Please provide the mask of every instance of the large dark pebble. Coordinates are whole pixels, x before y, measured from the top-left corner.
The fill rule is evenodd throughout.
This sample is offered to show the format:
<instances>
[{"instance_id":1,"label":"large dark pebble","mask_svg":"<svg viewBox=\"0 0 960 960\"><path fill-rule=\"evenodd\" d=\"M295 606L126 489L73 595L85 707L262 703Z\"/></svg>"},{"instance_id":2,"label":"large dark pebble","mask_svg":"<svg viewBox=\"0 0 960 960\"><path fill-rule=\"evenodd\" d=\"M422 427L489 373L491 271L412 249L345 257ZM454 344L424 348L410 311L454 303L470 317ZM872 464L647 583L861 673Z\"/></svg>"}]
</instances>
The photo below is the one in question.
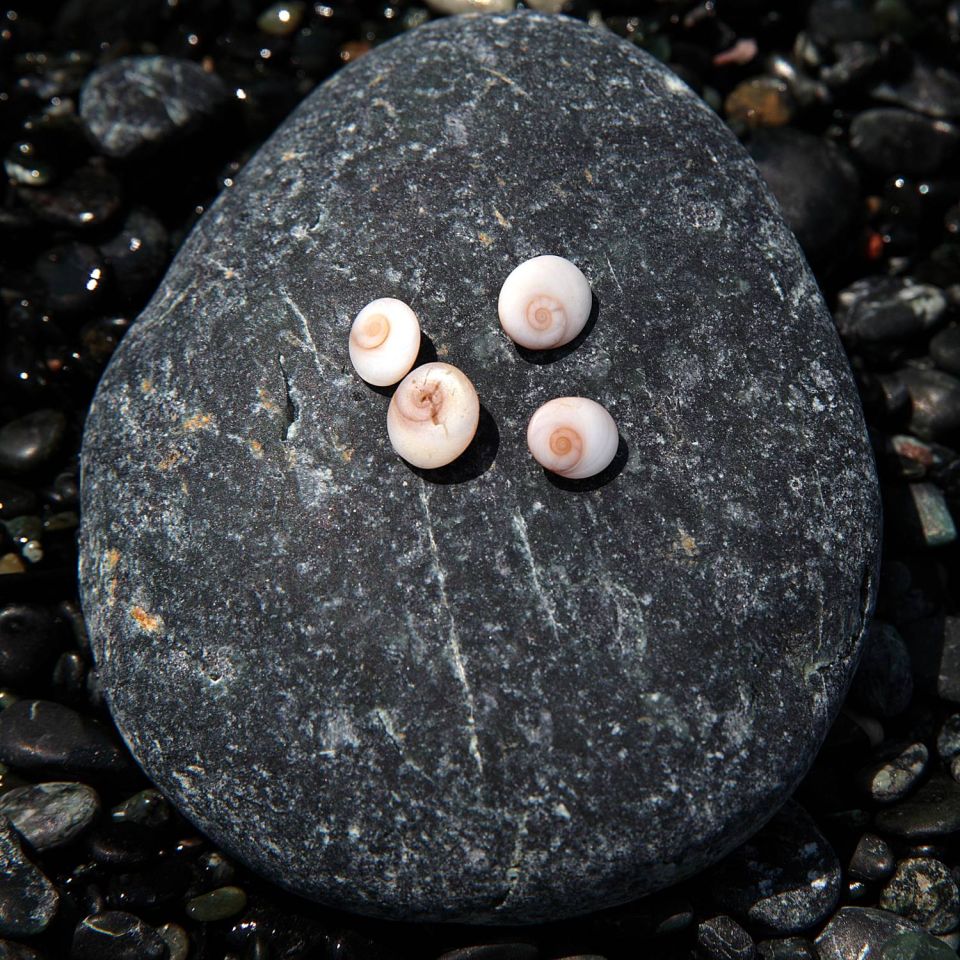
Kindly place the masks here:
<instances>
[{"instance_id":1,"label":"large dark pebble","mask_svg":"<svg viewBox=\"0 0 960 960\"><path fill-rule=\"evenodd\" d=\"M763 828L708 874L708 884L715 902L735 916L768 931L785 934L807 930L827 917L839 898L841 873L837 856L809 816L798 804L790 802Z\"/></svg>"},{"instance_id":2,"label":"large dark pebble","mask_svg":"<svg viewBox=\"0 0 960 960\"><path fill-rule=\"evenodd\" d=\"M59 896L54 886L23 854L18 838L4 817L0 816L0 936L33 936L43 931L49 925L57 911Z\"/></svg>"},{"instance_id":3,"label":"large dark pebble","mask_svg":"<svg viewBox=\"0 0 960 960\"><path fill-rule=\"evenodd\" d=\"M884 910L846 906L835 914L815 941L820 960L861 960L868 957L886 960L887 956L885 949L901 935L911 933L926 938L922 942L939 943L918 925L904 918Z\"/></svg>"},{"instance_id":4,"label":"large dark pebble","mask_svg":"<svg viewBox=\"0 0 960 960\"><path fill-rule=\"evenodd\" d=\"M97 828L87 839L87 847L94 860L103 864L127 867L144 864L156 858L158 849L157 836L153 830L141 824L122 822L108 822Z\"/></svg>"},{"instance_id":5,"label":"large dark pebble","mask_svg":"<svg viewBox=\"0 0 960 960\"><path fill-rule=\"evenodd\" d=\"M885 79L875 85L871 91L873 98L937 118L960 118L960 75L944 66L934 65L917 56L907 74L893 79Z\"/></svg>"},{"instance_id":6,"label":"large dark pebble","mask_svg":"<svg viewBox=\"0 0 960 960\"><path fill-rule=\"evenodd\" d=\"M106 156L125 158L146 148L161 146L192 130L204 119L214 114L226 100L227 90L222 80L191 61L162 56L139 56L119 59L98 68L87 79L80 97L80 114L92 139Z\"/></svg>"},{"instance_id":7,"label":"large dark pebble","mask_svg":"<svg viewBox=\"0 0 960 960\"><path fill-rule=\"evenodd\" d=\"M42 409L11 421L0 427L0 471L12 474L27 474L43 466L58 452L65 436L67 420L60 410Z\"/></svg>"},{"instance_id":8,"label":"large dark pebble","mask_svg":"<svg viewBox=\"0 0 960 960\"><path fill-rule=\"evenodd\" d=\"M168 233L162 222L146 210L134 210L127 218L118 234L100 247L111 270L113 283L120 296L127 301L133 301L151 292L159 279L168 260Z\"/></svg>"},{"instance_id":9,"label":"large dark pebble","mask_svg":"<svg viewBox=\"0 0 960 960\"><path fill-rule=\"evenodd\" d=\"M753 960L755 953L755 944L749 933L731 917L723 914L701 921L696 930L696 940L697 954L705 960Z\"/></svg>"},{"instance_id":10,"label":"large dark pebble","mask_svg":"<svg viewBox=\"0 0 960 960\"><path fill-rule=\"evenodd\" d=\"M887 879L896 867L896 859L889 845L881 837L868 833L860 838L849 861L848 872L853 879L864 881L876 881Z\"/></svg>"},{"instance_id":11,"label":"large dark pebble","mask_svg":"<svg viewBox=\"0 0 960 960\"><path fill-rule=\"evenodd\" d=\"M912 796L887 809L878 812L875 819L875 828L882 834L914 840L949 836L960 829L960 784L943 775L936 775Z\"/></svg>"},{"instance_id":12,"label":"large dark pebble","mask_svg":"<svg viewBox=\"0 0 960 960\"><path fill-rule=\"evenodd\" d=\"M900 371L899 378L909 392L911 403L910 429L919 436L926 439L948 439L960 429L960 379L942 371L910 368Z\"/></svg>"},{"instance_id":13,"label":"large dark pebble","mask_svg":"<svg viewBox=\"0 0 960 960\"><path fill-rule=\"evenodd\" d=\"M924 332L937 324L947 310L947 299L944 293L935 286L917 283L907 278L891 277L869 277L857 281L839 294L835 318L841 335L851 343L878 343L908 339Z\"/></svg>"},{"instance_id":14,"label":"large dark pebble","mask_svg":"<svg viewBox=\"0 0 960 960\"><path fill-rule=\"evenodd\" d=\"M818 960L816 948L811 941L801 937L786 937L788 938L770 939L761 941L756 944L757 954L761 960Z\"/></svg>"},{"instance_id":15,"label":"large dark pebble","mask_svg":"<svg viewBox=\"0 0 960 960\"><path fill-rule=\"evenodd\" d=\"M896 871L881 893L879 903L882 908L912 920L933 933L946 933L955 929L960 921L960 895L956 880L949 868L939 860L921 857L902 860L897 866Z\"/></svg>"},{"instance_id":16,"label":"large dark pebble","mask_svg":"<svg viewBox=\"0 0 960 960\"><path fill-rule=\"evenodd\" d=\"M39 256L34 266L35 274L44 286L46 303L50 310L57 315L73 315L92 310L100 299L107 284L107 271L105 256L90 244L72 242L49 249Z\"/></svg>"},{"instance_id":17,"label":"large dark pebble","mask_svg":"<svg viewBox=\"0 0 960 960\"><path fill-rule=\"evenodd\" d=\"M893 717L903 712L909 704L913 693L913 679L910 655L900 634L892 625L875 619L870 626L860 664L854 678L850 693L852 702L868 713L880 717Z\"/></svg>"},{"instance_id":18,"label":"large dark pebble","mask_svg":"<svg viewBox=\"0 0 960 960\"><path fill-rule=\"evenodd\" d=\"M859 210L859 183L856 170L839 147L820 137L791 128L758 130L747 143L750 153L781 206L787 221L811 262L818 263L834 252L856 223Z\"/></svg>"},{"instance_id":19,"label":"large dark pebble","mask_svg":"<svg viewBox=\"0 0 960 960\"><path fill-rule=\"evenodd\" d=\"M93 789L83 784L69 782L59 783L53 782L15 788L0 796L0 814L5 815L22 838L35 850L40 852L60 846L74 839L90 826L100 809L99 797Z\"/></svg>"},{"instance_id":20,"label":"large dark pebble","mask_svg":"<svg viewBox=\"0 0 960 960\"><path fill-rule=\"evenodd\" d=\"M69 960L167 960L167 945L157 932L134 915L123 911L105 911L85 918L77 927L74 933Z\"/></svg>"},{"instance_id":21,"label":"large dark pebble","mask_svg":"<svg viewBox=\"0 0 960 960\"><path fill-rule=\"evenodd\" d=\"M925 176L936 173L955 157L960 146L960 130L948 121L926 117L901 108L877 108L862 112L853 119L850 129L850 147L864 164L884 174Z\"/></svg>"},{"instance_id":22,"label":"large dark pebble","mask_svg":"<svg viewBox=\"0 0 960 960\"><path fill-rule=\"evenodd\" d=\"M47 678L63 648L63 640L60 626L49 608L35 604L15 603L0 607L0 685L8 685L22 691Z\"/></svg>"},{"instance_id":23,"label":"large dark pebble","mask_svg":"<svg viewBox=\"0 0 960 960\"><path fill-rule=\"evenodd\" d=\"M44 188L22 188L19 195L25 205L39 218L55 226L83 230L90 230L105 226L118 214L122 205L122 191L120 181L108 171L98 166L88 165L77 170L64 179Z\"/></svg>"},{"instance_id":24,"label":"large dark pebble","mask_svg":"<svg viewBox=\"0 0 960 960\"><path fill-rule=\"evenodd\" d=\"M812 0L807 15L807 26L811 35L819 41L829 43L869 40L876 38L879 32L878 25L871 12L869 5L858 0Z\"/></svg>"},{"instance_id":25,"label":"large dark pebble","mask_svg":"<svg viewBox=\"0 0 960 960\"><path fill-rule=\"evenodd\" d=\"M71 774L99 778L130 775L132 771L128 756L107 728L67 707L51 701L26 700L15 703L0 715L0 760L22 770L38 774Z\"/></svg>"},{"instance_id":26,"label":"large dark pebble","mask_svg":"<svg viewBox=\"0 0 960 960\"><path fill-rule=\"evenodd\" d=\"M929 347L931 357L942 370L955 375L960 374L960 326L952 326L939 332L931 339Z\"/></svg>"},{"instance_id":27,"label":"large dark pebble","mask_svg":"<svg viewBox=\"0 0 960 960\"><path fill-rule=\"evenodd\" d=\"M948 616L942 619L942 628L937 637L939 644L937 671L937 691L940 697L952 703L960 703L960 616Z\"/></svg>"}]
</instances>

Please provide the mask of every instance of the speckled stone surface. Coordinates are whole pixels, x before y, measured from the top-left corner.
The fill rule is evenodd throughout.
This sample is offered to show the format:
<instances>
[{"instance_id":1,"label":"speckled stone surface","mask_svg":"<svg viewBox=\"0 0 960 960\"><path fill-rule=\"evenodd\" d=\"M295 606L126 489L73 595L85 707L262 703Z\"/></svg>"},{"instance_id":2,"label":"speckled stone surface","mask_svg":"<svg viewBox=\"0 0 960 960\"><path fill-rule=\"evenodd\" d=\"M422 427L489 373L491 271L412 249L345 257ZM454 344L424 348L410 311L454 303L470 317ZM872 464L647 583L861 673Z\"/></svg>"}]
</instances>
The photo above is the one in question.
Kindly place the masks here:
<instances>
[{"instance_id":1,"label":"speckled stone surface","mask_svg":"<svg viewBox=\"0 0 960 960\"><path fill-rule=\"evenodd\" d=\"M806 770L849 682L873 589L879 510L872 461L851 377L829 316L797 247L744 151L711 111L664 68L631 45L571 19L524 13L441 20L378 49L337 74L298 109L201 221L111 363L94 401L83 448L82 593L99 668L118 725L147 772L184 812L221 845L274 880L331 905L391 917L510 922L573 915L660 888L716 860L767 820ZM388 398L360 383L348 364L347 331L357 310L378 295L410 301L440 356L472 377L484 406L479 439L460 462L434 474L414 471L391 452L384 425ZM550 251L582 267L595 291L596 321L579 340L548 357L519 352L501 333L495 309L500 283L520 260ZM599 482L554 481L528 457L523 436L530 413L551 396L580 393L602 401L618 421L625 453Z\"/></svg>"}]
</instances>

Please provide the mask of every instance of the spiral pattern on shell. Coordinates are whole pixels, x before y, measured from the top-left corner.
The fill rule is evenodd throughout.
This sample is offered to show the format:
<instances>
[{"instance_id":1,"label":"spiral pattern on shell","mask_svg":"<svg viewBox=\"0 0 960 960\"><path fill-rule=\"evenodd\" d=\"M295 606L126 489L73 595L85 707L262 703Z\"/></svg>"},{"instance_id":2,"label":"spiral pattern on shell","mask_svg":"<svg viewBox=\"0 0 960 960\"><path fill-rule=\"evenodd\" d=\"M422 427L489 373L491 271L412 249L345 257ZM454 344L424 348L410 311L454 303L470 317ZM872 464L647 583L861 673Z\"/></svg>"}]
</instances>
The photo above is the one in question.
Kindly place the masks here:
<instances>
[{"instance_id":1,"label":"spiral pattern on shell","mask_svg":"<svg viewBox=\"0 0 960 960\"><path fill-rule=\"evenodd\" d=\"M569 479L584 479L600 473L608 467L616 454L619 443L619 434L615 421L604 407L595 401L582 397L563 397L553 399L540 407L532 416L527 429L527 443L533 457L545 468Z\"/></svg>"},{"instance_id":2,"label":"spiral pattern on shell","mask_svg":"<svg viewBox=\"0 0 960 960\"><path fill-rule=\"evenodd\" d=\"M388 386L402 379L413 366L420 348L420 327L416 315L408 305L395 298L380 298L366 305L357 316L352 324L349 339L349 352L351 361L358 374L367 382L377 386Z\"/></svg>"},{"instance_id":3,"label":"spiral pattern on shell","mask_svg":"<svg viewBox=\"0 0 960 960\"><path fill-rule=\"evenodd\" d=\"M476 433L479 422L479 400L473 384L464 373L452 365L435 361L416 368L399 384L391 400L387 415L388 436L395 451L404 459L416 467L431 469L451 463L465 451Z\"/></svg>"},{"instance_id":4,"label":"spiral pattern on shell","mask_svg":"<svg viewBox=\"0 0 960 960\"><path fill-rule=\"evenodd\" d=\"M592 304L592 294L586 277L573 263L560 257L545 254L528 260L514 269L503 284L498 301L498 314L505 333L519 345L531 349L551 349L568 343L578 336L588 321Z\"/></svg>"}]
</instances>

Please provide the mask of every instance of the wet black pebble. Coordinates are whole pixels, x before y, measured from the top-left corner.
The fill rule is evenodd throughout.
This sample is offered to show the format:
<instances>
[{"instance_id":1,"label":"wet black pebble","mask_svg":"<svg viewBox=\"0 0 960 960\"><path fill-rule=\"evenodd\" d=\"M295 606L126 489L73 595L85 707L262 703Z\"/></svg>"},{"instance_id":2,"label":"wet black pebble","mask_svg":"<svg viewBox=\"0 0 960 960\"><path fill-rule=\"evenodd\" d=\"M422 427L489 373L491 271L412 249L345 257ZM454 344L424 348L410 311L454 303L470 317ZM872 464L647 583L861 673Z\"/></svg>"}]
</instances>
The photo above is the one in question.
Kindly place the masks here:
<instances>
[{"instance_id":1,"label":"wet black pebble","mask_svg":"<svg viewBox=\"0 0 960 960\"><path fill-rule=\"evenodd\" d=\"M840 865L835 853L807 813L797 803L789 802L765 827L708 873L708 885L712 896L718 905L740 919L772 932L785 934L803 931L824 920L837 903L840 889Z\"/></svg>"},{"instance_id":2,"label":"wet black pebble","mask_svg":"<svg viewBox=\"0 0 960 960\"><path fill-rule=\"evenodd\" d=\"M849 876L856 880L869 881L877 881L885 879L890 876L896 866L896 860L890 846L880 837L874 834L867 833L860 838L850 860L848 867Z\"/></svg>"},{"instance_id":3,"label":"wet black pebble","mask_svg":"<svg viewBox=\"0 0 960 960\"><path fill-rule=\"evenodd\" d=\"M519 943L500 943L498 944L489 944L460 948L443 953L437 960L537 960L539 952L534 945Z\"/></svg>"},{"instance_id":4,"label":"wet black pebble","mask_svg":"<svg viewBox=\"0 0 960 960\"><path fill-rule=\"evenodd\" d=\"M911 405L910 430L923 439L946 439L960 429L960 379L944 372L937 370L911 368L900 371L898 375L910 395Z\"/></svg>"},{"instance_id":5,"label":"wet black pebble","mask_svg":"<svg viewBox=\"0 0 960 960\"><path fill-rule=\"evenodd\" d=\"M858 777L861 787L874 802L888 804L896 801L907 795L917 784L925 771L929 757L928 749L922 741L904 744L890 744L881 749L878 761L861 771Z\"/></svg>"},{"instance_id":6,"label":"wet black pebble","mask_svg":"<svg viewBox=\"0 0 960 960\"><path fill-rule=\"evenodd\" d=\"M40 255L35 262L34 271L45 289L47 306L54 313L60 315L72 315L91 310L97 303L103 293L107 278L106 259L100 251L88 244L73 242L51 248Z\"/></svg>"},{"instance_id":7,"label":"wet black pebble","mask_svg":"<svg viewBox=\"0 0 960 960\"><path fill-rule=\"evenodd\" d=\"M165 904L182 900L190 881L190 871L186 864L176 861L159 863L143 871L123 873L112 877L107 886L107 895L110 905L118 909L134 911L148 911Z\"/></svg>"},{"instance_id":8,"label":"wet black pebble","mask_svg":"<svg viewBox=\"0 0 960 960\"><path fill-rule=\"evenodd\" d=\"M87 847L93 859L99 863L118 866L136 866L144 864L156 858L157 854L157 836L153 830L140 824L108 822L97 828L87 839Z\"/></svg>"},{"instance_id":9,"label":"wet black pebble","mask_svg":"<svg viewBox=\"0 0 960 960\"><path fill-rule=\"evenodd\" d=\"M27 474L44 465L57 453L64 439L67 423L66 418L60 410L42 409L11 421L0 427L0 472L11 474Z\"/></svg>"},{"instance_id":10,"label":"wet black pebble","mask_svg":"<svg viewBox=\"0 0 960 960\"><path fill-rule=\"evenodd\" d=\"M4 818L0 817L0 936L33 936L43 931L50 923L57 911L59 900L56 890L47 878L24 856L17 836Z\"/></svg>"},{"instance_id":11,"label":"wet black pebble","mask_svg":"<svg viewBox=\"0 0 960 960\"><path fill-rule=\"evenodd\" d=\"M960 919L960 893L955 879L948 867L938 860L924 857L918 857L900 861L892 878L881 893L879 903L882 908L912 920L933 933L946 933L955 929Z\"/></svg>"},{"instance_id":12,"label":"wet black pebble","mask_svg":"<svg viewBox=\"0 0 960 960\"><path fill-rule=\"evenodd\" d=\"M158 147L180 136L214 113L227 100L227 89L222 81L191 61L163 56L138 56L121 58L96 69L87 79L80 96L80 115L92 139L107 157L126 158L148 147Z\"/></svg>"},{"instance_id":13,"label":"wet black pebble","mask_svg":"<svg viewBox=\"0 0 960 960\"><path fill-rule=\"evenodd\" d=\"M953 714L944 721L937 735L937 753L943 761L948 762L960 754L960 714Z\"/></svg>"},{"instance_id":14,"label":"wet black pebble","mask_svg":"<svg viewBox=\"0 0 960 960\"><path fill-rule=\"evenodd\" d=\"M63 647L63 640L61 630L49 608L34 604L14 603L0 607L0 685L8 685L21 691L30 689L31 685L47 678Z\"/></svg>"},{"instance_id":15,"label":"wet black pebble","mask_svg":"<svg viewBox=\"0 0 960 960\"><path fill-rule=\"evenodd\" d=\"M128 301L132 301L152 291L167 264L169 239L166 229L158 219L146 210L134 210L127 218L120 232L108 242L102 245L101 249L112 272L114 285L121 297Z\"/></svg>"},{"instance_id":16,"label":"wet black pebble","mask_svg":"<svg viewBox=\"0 0 960 960\"><path fill-rule=\"evenodd\" d=\"M69 960L165 960L167 953L166 945L158 933L134 915L121 911L105 911L85 918L75 929Z\"/></svg>"},{"instance_id":17,"label":"wet black pebble","mask_svg":"<svg viewBox=\"0 0 960 960\"><path fill-rule=\"evenodd\" d=\"M869 714L884 718L896 716L904 711L909 704L913 693L912 665L907 647L896 628L889 624L876 619L871 623L865 642L864 652L852 685L850 694L852 702Z\"/></svg>"},{"instance_id":18,"label":"wet black pebble","mask_svg":"<svg viewBox=\"0 0 960 960\"><path fill-rule=\"evenodd\" d=\"M953 326L938 332L931 340L929 346L930 356L941 369L953 374L960 374L960 326Z\"/></svg>"},{"instance_id":19,"label":"wet black pebble","mask_svg":"<svg viewBox=\"0 0 960 960\"><path fill-rule=\"evenodd\" d=\"M780 204L787 221L811 262L818 263L834 252L856 223L859 210L859 179L851 162L838 147L820 137L790 128L758 130L748 142L749 152Z\"/></svg>"},{"instance_id":20,"label":"wet black pebble","mask_svg":"<svg viewBox=\"0 0 960 960\"><path fill-rule=\"evenodd\" d=\"M919 935L921 944L942 944L911 921L884 910L847 906L838 911L815 940L820 960L859 960L870 957L879 960L894 960L895 954L888 954L885 948L893 943L903 934ZM931 960L940 955L936 952L929 956Z\"/></svg>"},{"instance_id":21,"label":"wet black pebble","mask_svg":"<svg viewBox=\"0 0 960 960\"><path fill-rule=\"evenodd\" d=\"M938 637L940 647L938 662L937 691L940 697L952 703L960 703L960 616L946 616L942 622L942 631Z\"/></svg>"},{"instance_id":22,"label":"wet black pebble","mask_svg":"<svg viewBox=\"0 0 960 960\"><path fill-rule=\"evenodd\" d=\"M909 72L904 76L893 79L885 79L875 85L870 94L876 99L887 102L937 118L960 118L960 75L944 67L931 64L916 56Z\"/></svg>"},{"instance_id":23,"label":"wet black pebble","mask_svg":"<svg viewBox=\"0 0 960 960\"><path fill-rule=\"evenodd\" d=\"M817 960L816 950L812 942L802 937L790 937L779 939L770 939L758 942L756 946L758 956L763 960Z\"/></svg>"},{"instance_id":24,"label":"wet black pebble","mask_svg":"<svg viewBox=\"0 0 960 960\"><path fill-rule=\"evenodd\" d=\"M21 188L19 196L24 204L40 219L54 226L84 230L102 227L117 215L122 205L122 190L120 182L114 175L98 166L88 165L78 169L67 177L46 188Z\"/></svg>"},{"instance_id":25,"label":"wet black pebble","mask_svg":"<svg viewBox=\"0 0 960 960\"><path fill-rule=\"evenodd\" d=\"M131 776L132 767L127 755L106 727L77 713L69 708L51 701L26 700L15 703L0 715L0 761L19 769L41 775L45 774L99 777Z\"/></svg>"},{"instance_id":26,"label":"wet black pebble","mask_svg":"<svg viewBox=\"0 0 960 960\"><path fill-rule=\"evenodd\" d=\"M835 318L841 336L850 343L875 343L906 340L934 327L943 316L947 308L947 299L944 293L935 286L919 283L907 278L875 276L858 280L839 294Z\"/></svg>"},{"instance_id":27,"label":"wet black pebble","mask_svg":"<svg viewBox=\"0 0 960 960\"><path fill-rule=\"evenodd\" d=\"M914 840L919 839L944 837L960 830L960 785L945 775L936 775L911 796L887 809L879 811L875 818L875 829L882 834Z\"/></svg>"},{"instance_id":28,"label":"wet black pebble","mask_svg":"<svg viewBox=\"0 0 960 960\"><path fill-rule=\"evenodd\" d=\"M69 843L90 826L100 810L99 797L93 789L81 783L65 782L54 782L25 786L11 790L0 797L0 814L6 816L19 835L35 850L41 852Z\"/></svg>"},{"instance_id":29,"label":"wet black pebble","mask_svg":"<svg viewBox=\"0 0 960 960\"><path fill-rule=\"evenodd\" d=\"M865 165L887 175L908 175L925 176L936 173L954 158L960 146L960 129L946 121L927 117L899 108L878 108L864 111L853 119L850 129L850 147Z\"/></svg>"},{"instance_id":30,"label":"wet black pebble","mask_svg":"<svg viewBox=\"0 0 960 960\"><path fill-rule=\"evenodd\" d=\"M702 921L697 927L696 936L697 954L705 960L751 960L755 955L755 944L748 932L733 919L725 915L720 915Z\"/></svg>"}]
</instances>

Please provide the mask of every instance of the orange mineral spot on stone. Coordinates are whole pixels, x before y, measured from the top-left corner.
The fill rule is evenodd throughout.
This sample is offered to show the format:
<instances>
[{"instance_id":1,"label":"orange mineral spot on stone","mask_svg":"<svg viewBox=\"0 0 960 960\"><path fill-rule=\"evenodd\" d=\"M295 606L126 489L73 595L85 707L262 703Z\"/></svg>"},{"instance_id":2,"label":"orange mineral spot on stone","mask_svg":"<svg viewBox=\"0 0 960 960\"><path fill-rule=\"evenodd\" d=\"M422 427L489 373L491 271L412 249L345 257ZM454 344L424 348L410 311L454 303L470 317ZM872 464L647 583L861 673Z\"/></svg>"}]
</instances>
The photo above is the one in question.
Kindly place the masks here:
<instances>
[{"instance_id":1,"label":"orange mineral spot on stone","mask_svg":"<svg viewBox=\"0 0 960 960\"><path fill-rule=\"evenodd\" d=\"M154 388L151 378L144 378L141 382L141 389L142 393L147 394L152 392Z\"/></svg>"},{"instance_id":2,"label":"orange mineral spot on stone","mask_svg":"<svg viewBox=\"0 0 960 960\"><path fill-rule=\"evenodd\" d=\"M174 450L169 451L165 457L158 462L157 468L162 471L167 471L177 464L183 458L183 454L178 450L174 449Z\"/></svg>"},{"instance_id":3,"label":"orange mineral spot on stone","mask_svg":"<svg viewBox=\"0 0 960 960\"><path fill-rule=\"evenodd\" d=\"M254 455L259 458L262 458L263 454L263 443L255 439L249 439L249 446Z\"/></svg>"},{"instance_id":4,"label":"orange mineral spot on stone","mask_svg":"<svg viewBox=\"0 0 960 960\"><path fill-rule=\"evenodd\" d=\"M162 626L162 622L160 618L150 614L142 608L138 606L133 606L130 611L131 617L145 630L149 632L155 632Z\"/></svg>"},{"instance_id":5,"label":"orange mineral spot on stone","mask_svg":"<svg viewBox=\"0 0 960 960\"><path fill-rule=\"evenodd\" d=\"M114 548L107 549L106 556L107 571L111 573L115 570L120 558L120 551Z\"/></svg>"},{"instance_id":6,"label":"orange mineral spot on stone","mask_svg":"<svg viewBox=\"0 0 960 960\"><path fill-rule=\"evenodd\" d=\"M493 243L493 239L485 232L479 232L478 238L482 244L486 247L490 247Z\"/></svg>"},{"instance_id":7,"label":"orange mineral spot on stone","mask_svg":"<svg viewBox=\"0 0 960 960\"><path fill-rule=\"evenodd\" d=\"M212 418L209 414L203 413L198 413L184 421L181 428L186 432L193 432L202 429L211 424Z\"/></svg>"}]
</instances>

